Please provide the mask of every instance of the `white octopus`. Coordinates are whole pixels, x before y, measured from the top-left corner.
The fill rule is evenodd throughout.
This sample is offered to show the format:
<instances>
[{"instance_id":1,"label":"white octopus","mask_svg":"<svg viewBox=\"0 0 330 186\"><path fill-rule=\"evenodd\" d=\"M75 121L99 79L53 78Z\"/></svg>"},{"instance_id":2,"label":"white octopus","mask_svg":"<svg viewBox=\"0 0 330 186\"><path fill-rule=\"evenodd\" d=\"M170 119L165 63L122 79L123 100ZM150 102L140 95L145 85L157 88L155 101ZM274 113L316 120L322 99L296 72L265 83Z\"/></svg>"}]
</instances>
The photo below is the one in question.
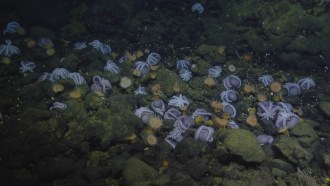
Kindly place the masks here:
<instances>
[{"instance_id":1,"label":"white octopus","mask_svg":"<svg viewBox=\"0 0 330 186\"><path fill-rule=\"evenodd\" d=\"M4 44L0 45L0 55L3 55L9 57L13 55L14 54L20 54L20 52L19 48L13 45L12 46L12 41L8 39L6 39L5 42L7 44Z\"/></svg>"},{"instance_id":2,"label":"white octopus","mask_svg":"<svg viewBox=\"0 0 330 186\"><path fill-rule=\"evenodd\" d=\"M104 68L105 71L109 71L115 74L118 74L119 72L119 68L113 61L109 60L106 62L106 64Z\"/></svg>"},{"instance_id":3,"label":"white octopus","mask_svg":"<svg viewBox=\"0 0 330 186\"><path fill-rule=\"evenodd\" d=\"M29 61L21 61L20 65L21 63L21 65L19 69L20 73L24 73L28 71L30 72L34 72L33 71L36 66L37 65L33 62Z\"/></svg>"},{"instance_id":4,"label":"white octopus","mask_svg":"<svg viewBox=\"0 0 330 186\"><path fill-rule=\"evenodd\" d=\"M189 106L190 102L187 97L181 94L177 95L179 96L173 96L169 101L168 105L171 106L177 107L181 109L185 109L184 108Z\"/></svg>"}]
</instances>

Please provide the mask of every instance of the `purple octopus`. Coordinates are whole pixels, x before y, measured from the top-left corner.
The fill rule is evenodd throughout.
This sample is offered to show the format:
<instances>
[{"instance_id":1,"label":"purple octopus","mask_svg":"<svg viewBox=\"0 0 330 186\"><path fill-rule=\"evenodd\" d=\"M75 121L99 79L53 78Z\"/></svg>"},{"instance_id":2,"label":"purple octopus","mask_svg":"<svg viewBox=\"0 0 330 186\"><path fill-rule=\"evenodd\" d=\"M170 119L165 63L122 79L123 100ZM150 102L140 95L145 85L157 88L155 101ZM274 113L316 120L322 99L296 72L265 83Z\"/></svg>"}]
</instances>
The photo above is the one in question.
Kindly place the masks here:
<instances>
[{"instance_id":1,"label":"purple octopus","mask_svg":"<svg viewBox=\"0 0 330 186\"><path fill-rule=\"evenodd\" d=\"M100 91L104 93L105 94L109 91L111 90L112 86L110 82L106 79L99 76L94 76L93 79L93 84L91 85L91 89L93 92L97 92Z\"/></svg>"},{"instance_id":2,"label":"purple octopus","mask_svg":"<svg viewBox=\"0 0 330 186\"><path fill-rule=\"evenodd\" d=\"M286 84L282 86L285 88L286 88L289 96L296 96L301 94L300 86L298 84L294 83L286 83Z\"/></svg>"},{"instance_id":3,"label":"purple octopus","mask_svg":"<svg viewBox=\"0 0 330 186\"><path fill-rule=\"evenodd\" d=\"M282 102L278 102L277 104L280 111L291 112L292 112L293 108L293 107L290 103Z\"/></svg>"},{"instance_id":4,"label":"purple octopus","mask_svg":"<svg viewBox=\"0 0 330 186\"><path fill-rule=\"evenodd\" d=\"M165 140L168 144L172 146L173 149L175 149L178 143L182 141L183 137L181 132L175 128L175 129L168 134L165 139Z\"/></svg>"},{"instance_id":5,"label":"purple octopus","mask_svg":"<svg viewBox=\"0 0 330 186\"><path fill-rule=\"evenodd\" d=\"M176 129L182 133L186 132L186 130L193 126L194 126L195 123L193 118L190 116L181 116L175 121L174 125L175 129Z\"/></svg>"},{"instance_id":6,"label":"purple octopus","mask_svg":"<svg viewBox=\"0 0 330 186\"><path fill-rule=\"evenodd\" d=\"M161 56L157 53L153 52L151 52L148 56L146 60L146 63L151 66L154 65L155 65L161 60Z\"/></svg>"},{"instance_id":7,"label":"purple octopus","mask_svg":"<svg viewBox=\"0 0 330 186\"><path fill-rule=\"evenodd\" d=\"M208 112L204 109L196 109L193 113L191 117L194 119L195 119L195 117L199 116L203 117L203 120L209 120L212 116L213 115L209 112Z\"/></svg>"},{"instance_id":8,"label":"purple octopus","mask_svg":"<svg viewBox=\"0 0 330 186\"><path fill-rule=\"evenodd\" d=\"M226 90L222 92L221 92L220 96L222 100L222 101L231 103L232 102L236 102L238 98L237 95L236 91L232 90Z\"/></svg>"},{"instance_id":9,"label":"purple octopus","mask_svg":"<svg viewBox=\"0 0 330 186\"><path fill-rule=\"evenodd\" d=\"M81 85L86 84L85 78L79 73L77 72L72 72L74 73L69 73L68 76L68 78L72 79L76 85Z\"/></svg>"},{"instance_id":10,"label":"purple octopus","mask_svg":"<svg viewBox=\"0 0 330 186\"><path fill-rule=\"evenodd\" d=\"M140 76L143 76L149 73L150 71L150 67L146 62L142 61L136 61L134 64L136 71L137 69L140 73Z\"/></svg>"},{"instance_id":11,"label":"purple octopus","mask_svg":"<svg viewBox=\"0 0 330 186\"><path fill-rule=\"evenodd\" d=\"M269 85L273 82L274 82L274 80L272 76L270 75L263 75L259 77L258 80L262 82L264 85L264 86L268 86Z\"/></svg>"},{"instance_id":12,"label":"purple octopus","mask_svg":"<svg viewBox=\"0 0 330 186\"><path fill-rule=\"evenodd\" d=\"M300 79L297 83L302 89L306 89L307 90L311 88L316 86L316 84L314 80L308 77Z\"/></svg>"},{"instance_id":13,"label":"purple octopus","mask_svg":"<svg viewBox=\"0 0 330 186\"><path fill-rule=\"evenodd\" d=\"M266 101L258 103L258 110L257 115L267 120L274 119L275 115L276 115L278 110L278 106L273 103L274 102L269 101Z\"/></svg>"},{"instance_id":14,"label":"purple octopus","mask_svg":"<svg viewBox=\"0 0 330 186\"><path fill-rule=\"evenodd\" d=\"M297 125L300 121L300 117L295 114L291 112L287 112L283 111L279 113L277 119L275 123L276 127L280 129L281 130L286 128L290 129Z\"/></svg>"},{"instance_id":15,"label":"purple octopus","mask_svg":"<svg viewBox=\"0 0 330 186\"><path fill-rule=\"evenodd\" d=\"M66 110L67 106L65 103L59 102L54 102L50 108L48 109L51 111L54 109L62 110Z\"/></svg>"},{"instance_id":16,"label":"purple octopus","mask_svg":"<svg viewBox=\"0 0 330 186\"><path fill-rule=\"evenodd\" d=\"M164 104L163 100L159 99L155 100L151 103L151 106L154 112L158 113L159 115L163 116L164 113L166 108L165 107L165 102Z\"/></svg>"},{"instance_id":17,"label":"purple octopus","mask_svg":"<svg viewBox=\"0 0 330 186\"><path fill-rule=\"evenodd\" d=\"M174 121L178 119L176 118L179 118L181 114L181 111L177 110L179 109L173 108L169 108L164 114L163 118L167 120L171 120Z\"/></svg>"},{"instance_id":18,"label":"purple octopus","mask_svg":"<svg viewBox=\"0 0 330 186\"><path fill-rule=\"evenodd\" d=\"M194 121L194 119L190 116L181 116L175 121L174 126L174 128L165 139L166 142L171 145L173 149L176 147L176 146L183 138L182 134L186 132L189 128L195 124Z\"/></svg>"},{"instance_id":19,"label":"purple octopus","mask_svg":"<svg viewBox=\"0 0 330 186\"><path fill-rule=\"evenodd\" d=\"M241 85L241 81L239 77L235 75L230 75L226 77L223 81L224 86L227 90L232 89L239 88Z\"/></svg>"},{"instance_id":20,"label":"purple octopus","mask_svg":"<svg viewBox=\"0 0 330 186\"><path fill-rule=\"evenodd\" d=\"M228 113L232 118L236 116L236 108L234 106L227 102L222 102L223 108L223 112Z\"/></svg>"},{"instance_id":21,"label":"purple octopus","mask_svg":"<svg viewBox=\"0 0 330 186\"><path fill-rule=\"evenodd\" d=\"M53 77L55 80L68 78L68 75L71 73L65 68L56 68L51 72L53 73L51 73Z\"/></svg>"},{"instance_id":22,"label":"purple octopus","mask_svg":"<svg viewBox=\"0 0 330 186\"><path fill-rule=\"evenodd\" d=\"M267 144L265 143L273 144L271 143L275 140L274 139L272 136L264 134L259 135L257 136L257 140L261 146Z\"/></svg>"},{"instance_id":23,"label":"purple octopus","mask_svg":"<svg viewBox=\"0 0 330 186\"><path fill-rule=\"evenodd\" d=\"M195 140L199 140L208 142L212 142L213 140L213 138L214 128L202 125L203 126L201 126L196 130L194 138Z\"/></svg>"},{"instance_id":24,"label":"purple octopus","mask_svg":"<svg viewBox=\"0 0 330 186\"><path fill-rule=\"evenodd\" d=\"M135 115L141 119L142 119L142 120L144 124L148 124L151 117L155 115L155 113L147 107L141 107L137 109L134 112Z\"/></svg>"}]
</instances>

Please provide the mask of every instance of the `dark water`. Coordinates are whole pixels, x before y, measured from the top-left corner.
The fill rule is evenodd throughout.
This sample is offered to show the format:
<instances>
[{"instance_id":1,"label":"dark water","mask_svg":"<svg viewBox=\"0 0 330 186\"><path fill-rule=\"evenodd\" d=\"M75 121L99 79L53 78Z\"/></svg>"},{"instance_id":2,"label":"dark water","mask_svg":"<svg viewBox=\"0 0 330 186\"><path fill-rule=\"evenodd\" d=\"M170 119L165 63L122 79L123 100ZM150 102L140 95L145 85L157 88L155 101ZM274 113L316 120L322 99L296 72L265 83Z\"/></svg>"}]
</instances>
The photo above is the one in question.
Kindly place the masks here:
<instances>
[{"instance_id":1,"label":"dark water","mask_svg":"<svg viewBox=\"0 0 330 186\"><path fill-rule=\"evenodd\" d=\"M0 26L4 33L0 35L0 115L0 157L1 185L238 185L325 185L330 182L328 169L330 164L329 131L330 105L329 88L330 28L329 1L321 1L214 1L134 0L108 1L104 0L88 1L4 1L0 2ZM260 77L266 75L263 82Z\"/></svg>"}]
</instances>

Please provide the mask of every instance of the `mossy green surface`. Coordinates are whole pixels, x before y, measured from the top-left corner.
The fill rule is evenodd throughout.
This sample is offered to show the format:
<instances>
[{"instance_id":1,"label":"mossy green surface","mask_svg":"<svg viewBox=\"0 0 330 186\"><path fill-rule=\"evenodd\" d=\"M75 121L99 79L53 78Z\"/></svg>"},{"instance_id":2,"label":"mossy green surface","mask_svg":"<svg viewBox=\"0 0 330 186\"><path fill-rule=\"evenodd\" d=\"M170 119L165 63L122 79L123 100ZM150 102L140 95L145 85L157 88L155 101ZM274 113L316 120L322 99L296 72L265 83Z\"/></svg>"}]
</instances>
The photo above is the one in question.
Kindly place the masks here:
<instances>
[{"instance_id":1,"label":"mossy green surface","mask_svg":"<svg viewBox=\"0 0 330 186\"><path fill-rule=\"evenodd\" d=\"M166 69L167 68L163 68L157 71L157 83L159 83L161 87L161 90L165 95L169 96L173 96L171 95L176 94L173 89L174 85L178 84L181 90L180 92L187 92L188 90L188 85L181 80L177 74L174 73L176 72Z\"/></svg>"},{"instance_id":2,"label":"mossy green surface","mask_svg":"<svg viewBox=\"0 0 330 186\"><path fill-rule=\"evenodd\" d=\"M275 147L290 161L302 167L303 167L307 166L313 157L313 155L301 146L297 140L291 137L286 136L282 135L279 139L278 142L275 143Z\"/></svg>"},{"instance_id":3,"label":"mossy green surface","mask_svg":"<svg viewBox=\"0 0 330 186\"><path fill-rule=\"evenodd\" d=\"M330 102L328 101L323 101L320 103L320 107L322 111L326 114L329 119L330 117Z\"/></svg>"},{"instance_id":4,"label":"mossy green surface","mask_svg":"<svg viewBox=\"0 0 330 186\"><path fill-rule=\"evenodd\" d=\"M243 129L239 129L235 130L230 130L226 131L226 136L224 140L224 145L227 150L232 154L241 157L244 161L249 162L259 162L259 163L265 160L266 156L260 145L257 140L255 134L247 130Z\"/></svg>"},{"instance_id":5,"label":"mossy green surface","mask_svg":"<svg viewBox=\"0 0 330 186\"><path fill-rule=\"evenodd\" d=\"M84 103L85 107L88 109L96 110L100 108L101 106L102 108L103 102L102 98L95 93L91 92L89 93L85 96Z\"/></svg>"},{"instance_id":6,"label":"mossy green surface","mask_svg":"<svg viewBox=\"0 0 330 186\"><path fill-rule=\"evenodd\" d=\"M136 186L147 186L154 180L155 180L158 175L157 171L144 162L136 158L131 158L127 160L125 167L123 171L123 176L125 181L127 185Z\"/></svg>"},{"instance_id":7,"label":"mossy green surface","mask_svg":"<svg viewBox=\"0 0 330 186\"><path fill-rule=\"evenodd\" d=\"M87 33L87 28L86 30L85 24L84 22L76 19L71 19L69 23L63 27L61 29L62 33L62 37L66 38L73 37L78 37L82 35Z\"/></svg>"}]
</instances>

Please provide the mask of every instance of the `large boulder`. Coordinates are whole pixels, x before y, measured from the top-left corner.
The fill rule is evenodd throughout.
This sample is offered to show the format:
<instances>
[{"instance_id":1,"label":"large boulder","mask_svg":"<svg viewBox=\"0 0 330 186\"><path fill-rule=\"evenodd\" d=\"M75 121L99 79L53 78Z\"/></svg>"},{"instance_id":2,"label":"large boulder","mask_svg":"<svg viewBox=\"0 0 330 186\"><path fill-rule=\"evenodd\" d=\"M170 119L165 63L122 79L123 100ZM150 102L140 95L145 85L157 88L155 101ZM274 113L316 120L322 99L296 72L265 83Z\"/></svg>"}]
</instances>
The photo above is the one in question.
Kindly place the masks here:
<instances>
[{"instance_id":1,"label":"large boulder","mask_svg":"<svg viewBox=\"0 0 330 186\"><path fill-rule=\"evenodd\" d=\"M293 163L297 164L300 167L304 167L308 165L310 161L313 157L313 155L307 151L307 150L302 147L301 146L297 140L288 136L281 136L278 141L279 142L276 142L275 146L287 159Z\"/></svg>"},{"instance_id":2,"label":"large boulder","mask_svg":"<svg viewBox=\"0 0 330 186\"><path fill-rule=\"evenodd\" d=\"M225 151L229 156L232 155L240 157L243 161L248 162L256 162L260 163L267 157L257 140L255 134L254 134L248 130L242 129L238 129L234 130L230 130L226 131L226 133L224 137L224 143L220 144L220 142L216 148L222 151Z\"/></svg>"},{"instance_id":3,"label":"large boulder","mask_svg":"<svg viewBox=\"0 0 330 186\"><path fill-rule=\"evenodd\" d=\"M158 175L157 171L144 162L136 158L130 158L126 163L126 164L123 171L123 175L124 181L126 185L135 186L145 186L149 185L152 181L156 179Z\"/></svg>"}]
</instances>

